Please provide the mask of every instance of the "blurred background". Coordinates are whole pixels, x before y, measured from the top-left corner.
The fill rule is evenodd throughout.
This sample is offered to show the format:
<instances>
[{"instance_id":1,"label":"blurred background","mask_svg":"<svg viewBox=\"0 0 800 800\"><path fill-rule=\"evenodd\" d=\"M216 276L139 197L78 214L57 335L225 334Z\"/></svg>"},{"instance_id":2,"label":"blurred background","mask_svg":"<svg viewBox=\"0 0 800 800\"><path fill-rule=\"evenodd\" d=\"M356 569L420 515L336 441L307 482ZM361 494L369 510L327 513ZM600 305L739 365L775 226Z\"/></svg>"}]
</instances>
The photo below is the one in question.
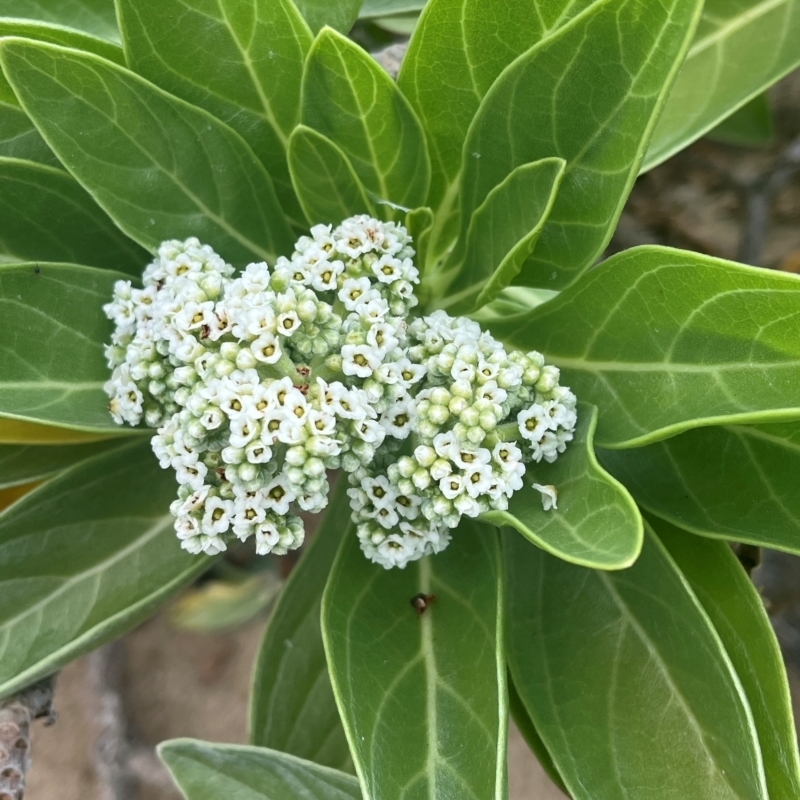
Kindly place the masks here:
<instances>
[{"instance_id":1,"label":"blurred background","mask_svg":"<svg viewBox=\"0 0 800 800\"><path fill-rule=\"evenodd\" d=\"M288 558L252 559L240 552L159 614L120 641L66 667L58 678L55 697L56 723L48 727L37 721L33 734L33 766L28 778L27 800L172 800L180 797L155 757L153 747L164 739L186 736L221 742L246 743L247 706L251 669L272 601L292 566ZM797 71L737 114L737 118L638 180L607 254L640 244L659 243L800 274L800 75ZM769 610L786 657L797 717L800 713L800 559L765 551L753 576ZM514 800L555 800L564 796L549 782L513 726L509 746L510 797ZM394 44L406 34L410 22L401 18L360 25L352 36L371 51ZM381 60L388 69L399 55L395 45Z\"/></svg>"}]
</instances>

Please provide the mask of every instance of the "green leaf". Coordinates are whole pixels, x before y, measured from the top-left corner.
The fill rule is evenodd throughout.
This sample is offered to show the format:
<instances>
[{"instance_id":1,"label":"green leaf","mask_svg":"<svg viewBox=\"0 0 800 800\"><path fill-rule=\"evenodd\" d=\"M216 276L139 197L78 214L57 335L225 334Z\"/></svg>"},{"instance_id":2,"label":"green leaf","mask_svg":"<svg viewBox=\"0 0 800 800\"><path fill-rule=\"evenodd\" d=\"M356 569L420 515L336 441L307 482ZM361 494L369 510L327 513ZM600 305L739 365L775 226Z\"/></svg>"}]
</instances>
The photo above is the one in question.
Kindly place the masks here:
<instances>
[{"instance_id":1,"label":"green leaf","mask_svg":"<svg viewBox=\"0 0 800 800\"><path fill-rule=\"evenodd\" d=\"M0 17L19 18L72 27L113 42L119 42L119 34L113 0L3 0L2 0L0 0Z\"/></svg>"},{"instance_id":2,"label":"green leaf","mask_svg":"<svg viewBox=\"0 0 800 800\"><path fill-rule=\"evenodd\" d=\"M351 41L329 29L323 29L313 44L307 60L303 81L302 122L330 139L342 149L375 202L393 204L405 209L424 205L430 179L430 166L423 131L413 110L392 79L365 51Z\"/></svg>"},{"instance_id":3,"label":"green leaf","mask_svg":"<svg viewBox=\"0 0 800 800\"><path fill-rule=\"evenodd\" d=\"M175 739L158 746L158 753L187 800L306 800L361 800L361 794L356 780L352 777L287 754L260 748L231 745L217 745L189 739Z\"/></svg>"},{"instance_id":4,"label":"green leaf","mask_svg":"<svg viewBox=\"0 0 800 800\"><path fill-rule=\"evenodd\" d=\"M367 196L366 191L346 155L331 140L311 129L301 125L293 132L289 141L289 168L297 195L306 217L312 225L323 223L336 224L349 217L359 214L367 213L374 217L376 211Z\"/></svg>"},{"instance_id":5,"label":"green leaf","mask_svg":"<svg viewBox=\"0 0 800 800\"><path fill-rule=\"evenodd\" d=\"M403 14L421 11L426 5L426 0L364 0L359 13L359 18L373 18L391 15Z\"/></svg>"},{"instance_id":6,"label":"green leaf","mask_svg":"<svg viewBox=\"0 0 800 800\"><path fill-rule=\"evenodd\" d=\"M43 261L85 263L92 266L125 272L129 275L140 275L149 260L149 254L125 236L74 179L61 170L42 164L10 158L0 158L0 253L8 259L23 261Z\"/></svg>"},{"instance_id":7,"label":"green leaf","mask_svg":"<svg viewBox=\"0 0 800 800\"><path fill-rule=\"evenodd\" d=\"M0 158L12 158L22 160L33 161L56 167L61 165L58 160L44 141L26 114L17 106L0 101Z\"/></svg>"},{"instance_id":8,"label":"green leaf","mask_svg":"<svg viewBox=\"0 0 800 800\"><path fill-rule=\"evenodd\" d=\"M289 250L294 238L279 205L268 174L241 137L213 116L166 93L132 73L95 56L50 45L9 38L0 45L0 59L22 105L58 157L126 233L141 244L152 249L166 239L196 237L215 248L226 260L241 266L253 260L273 259L278 253Z\"/></svg>"},{"instance_id":9,"label":"green leaf","mask_svg":"<svg viewBox=\"0 0 800 800\"><path fill-rule=\"evenodd\" d=\"M305 18L313 33L317 33L326 25L345 34L349 32L359 15L362 0L294 0L295 4Z\"/></svg>"},{"instance_id":10,"label":"green leaf","mask_svg":"<svg viewBox=\"0 0 800 800\"><path fill-rule=\"evenodd\" d=\"M90 432L57 427L0 416L0 444L29 445L66 445L98 442L113 437L126 436L125 429L119 428L111 432Z\"/></svg>"},{"instance_id":11,"label":"green leaf","mask_svg":"<svg viewBox=\"0 0 800 800\"><path fill-rule=\"evenodd\" d=\"M418 266L420 272L424 272L428 259L429 243L434 221L433 211L428 207L420 207L409 211L406 215L404 223L412 239L416 255L415 262ZM416 293L426 290L428 281L423 281L422 286L417 288Z\"/></svg>"},{"instance_id":12,"label":"green leaf","mask_svg":"<svg viewBox=\"0 0 800 800\"><path fill-rule=\"evenodd\" d=\"M748 146L767 146L774 137L774 125L768 95L763 93L755 97L713 128L708 134L709 138L725 143Z\"/></svg>"},{"instance_id":13,"label":"green leaf","mask_svg":"<svg viewBox=\"0 0 800 800\"><path fill-rule=\"evenodd\" d=\"M407 797L469 797L500 800L506 796L505 775L507 719L504 658L502 654L500 561L495 530L467 521L459 526L447 551L410 564L404 569L387 570L366 560L355 536L347 536L338 555L323 598L322 628L331 679L365 797L386 800ZM420 616L409 601L419 593L437 596Z\"/></svg>"},{"instance_id":14,"label":"green leaf","mask_svg":"<svg viewBox=\"0 0 800 800\"><path fill-rule=\"evenodd\" d=\"M532 252L555 201L564 174L565 162L561 159L545 159L518 167L500 184L491 191L484 202L473 214L462 247L456 249L456 255L440 279L447 285L448 278L453 281L446 286L443 298L436 304L452 314L467 313L492 301L519 273L525 261Z\"/></svg>"},{"instance_id":15,"label":"green leaf","mask_svg":"<svg viewBox=\"0 0 800 800\"><path fill-rule=\"evenodd\" d=\"M525 477L525 486L512 497L507 511L492 511L483 514L480 518L499 526L507 525L519 531L524 537L548 552L571 563L602 569L620 569L630 566L640 554L643 538L643 523L635 503L624 486L600 467L594 454L593 437L597 422L597 408L583 403L579 407L579 420L574 439L554 463L530 465ZM557 509L543 510L541 494L531 486L533 482L554 486L558 492Z\"/></svg>"},{"instance_id":16,"label":"green leaf","mask_svg":"<svg viewBox=\"0 0 800 800\"><path fill-rule=\"evenodd\" d=\"M503 548L507 586L507 657L516 688L574 800L725 798L729 800L767 800L765 780L753 719L737 675L714 628L687 583L652 531L648 531L642 554L631 569L612 573L576 567L549 555L510 532L504 535Z\"/></svg>"},{"instance_id":17,"label":"green leaf","mask_svg":"<svg viewBox=\"0 0 800 800\"><path fill-rule=\"evenodd\" d=\"M516 725L530 749L543 769L553 782L564 794L569 795L568 791L546 746L528 714L510 675L508 675L509 710Z\"/></svg>"},{"instance_id":18,"label":"green leaf","mask_svg":"<svg viewBox=\"0 0 800 800\"><path fill-rule=\"evenodd\" d=\"M787 677L779 646L760 596L729 546L722 542L714 542L692 535L661 521L652 521L656 532L685 576L717 631L741 681L752 711L764 761L767 786L771 800L789 800L800 797L800 761Z\"/></svg>"},{"instance_id":19,"label":"green leaf","mask_svg":"<svg viewBox=\"0 0 800 800\"><path fill-rule=\"evenodd\" d=\"M352 771L352 761L329 679L320 626L320 610L324 587L343 536L355 537L354 527L349 523L346 477L340 476L323 521L290 576L271 615L259 652L254 672L249 714L249 739L253 744L278 750L330 767Z\"/></svg>"},{"instance_id":20,"label":"green leaf","mask_svg":"<svg viewBox=\"0 0 800 800\"><path fill-rule=\"evenodd\" d=\"M758 545L800 554L800 495L796 479L800 472L800 423L755 426L719 426L697 429L649 446L628 451L600 451L601 462L629 487L639 503L653 513L697 534Z\"/></svg>"},{"instance_id":21,"label":"green leaf","mask_svg":"<svg viewBox=\"0 0 800 800\"><path fill-rule=\"evenodd\" d=\"M21 37L48 42L94 53L124 66L124 54L120 47L105 40L57 25L5 18L0 17L0 37ZM13 90L0 69L0 102L18 106L18 102Z\"/></svg>"},{"instance_id":22,"label":"green leaf","mask_svg":"<svg viewBox=\"0 0 800 800\"><path fill-rule=\"evenodd\" d=\"M628 0L606 0L594 4L510 65L488 91L470 127L464 149L465 162L461 198L461 225L463 233L474 210L482 204L491 190L520 165L555 155L568 161L556 202L533 253L518 279L519 284L556 289L565 287L593 264L609 240L639 169L647 141L690 41L702 6L702 0L670 0L647 7L645 24L643 7Z\"/></svg>"},{"instance_id":23,"label":"green leaf","mask_svg":"<svg viewBox=\"0 0 800 800\"><path fill-rule=\"evenodd\" d=\"M269 172L283 210L301 226L304 221L292 187L286 160L288 137L299 120L301 79L304 60L312 41L311 33L292 0L119 0L120 24L129 65L136 72L171 93L207 110L238 132L248 143Z\"/></svg>"},{"instance_id":24,"label":"green leaf","mask_svg":"<svg viewBox=\"0 0 800 800\"><path fill-rule=\"evenodd\" d=\"M126 440L118 438L80 444L55 446L39 445L0 445L0 489L43 480L61 472L86 459L125 444Z\"/></svg>"},{"instance_id":25,"label":"green leaf","mask_svg":"<svg viewBox=\"0 0 800 800\"><path fill-rule=\"evenodd\" d=\"M0 375L0 415L8 417L92 432L106 432L115 436L127 432L114 424L107 410L108 399L102 388L110 374L104 354L103 343L110 341L112 327L101 306L111 299L114 283L125 276L105 270L62 264L23 264L0 266L0 357L4 366Z\"/></svg>"},{"instance_id":26,"label":"green leaf","mask_svg":"<svg viewBox=\"0 0 800 800\"><path fill-rule=\"evenodd\" d=\"M4 598L0 614L0 696L12 693L134 626L183 585L208 567L210 559L185 554L172 529L173 518L166 511L177 490L173 476L160 470L147 442L140 442L85 461L28 494L0 515L0 592Z\"/></svg>"},{"instance_id":27,"label":"green leaf","mask_svg":"<svg viewBox=\"0 0 800 800\"><path fill-rule=\"evenodd\" d=\"M707 132L722 120L800 64L800 2L796 0L706 0L703 15L694 40L652 138L642 170L650 169Z\"/></svg>"},{"instance_id":28,"label":"green leaf","mask_svg":"<svg viewBox=\"0 0 800 800\"><path fill-rule=\"evenodd\" d=\"M795 276L745 266L679 250L647 246L626 251L605 261L553 300L533 310L525 319L516 318L491 324L492 332L507 344L522 350L538 349L563 370L563 380L579 397L600 407L597 444L604 447L628 447L646 444L689 429L712 424L800 419L800 279Z\"/></svg>"},{"instance_id":29,"label":"green leaf","mask_svg":"<svg viewBox=\"0 0 800 800\"><path fill-rule=\"evenodd\" d=\"M432 244L434 255L441 255L457 234L459 185L464 144L469 126L484 96L500 74L512 61L591 4L592 0L560 0L544 3L527 0L430 0L421 16L398 75L398 84L418 114L426 131L432 166L431 186L428 203L438 216ZM411 1L368 0L361 12L373 16L421 8L425 4ZM528 161L554 154L549 152Z\"/></svg>"}]
</instances>

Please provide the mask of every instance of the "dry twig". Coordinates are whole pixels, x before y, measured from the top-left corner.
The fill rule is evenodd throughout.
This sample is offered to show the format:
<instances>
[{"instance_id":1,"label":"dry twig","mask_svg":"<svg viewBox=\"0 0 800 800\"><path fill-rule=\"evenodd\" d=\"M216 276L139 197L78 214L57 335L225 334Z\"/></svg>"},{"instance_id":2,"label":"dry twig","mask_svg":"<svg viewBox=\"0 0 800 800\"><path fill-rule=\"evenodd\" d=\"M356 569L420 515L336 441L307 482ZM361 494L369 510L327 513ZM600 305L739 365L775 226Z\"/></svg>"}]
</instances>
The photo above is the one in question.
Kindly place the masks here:
<instances>
[{"instance_id":1,"label":"dry twig","mask_svg":"<svg viewBox=\"0 0 800 800\"><path fill-rule=\"evenodd\" d=\"M0 703L0 800L21 800L24 796L26 774L30 766L30 726L33 719L47 718L49 725L56 720L52 709L54 678L50 677Z\"/></svg>"}]
</instances>

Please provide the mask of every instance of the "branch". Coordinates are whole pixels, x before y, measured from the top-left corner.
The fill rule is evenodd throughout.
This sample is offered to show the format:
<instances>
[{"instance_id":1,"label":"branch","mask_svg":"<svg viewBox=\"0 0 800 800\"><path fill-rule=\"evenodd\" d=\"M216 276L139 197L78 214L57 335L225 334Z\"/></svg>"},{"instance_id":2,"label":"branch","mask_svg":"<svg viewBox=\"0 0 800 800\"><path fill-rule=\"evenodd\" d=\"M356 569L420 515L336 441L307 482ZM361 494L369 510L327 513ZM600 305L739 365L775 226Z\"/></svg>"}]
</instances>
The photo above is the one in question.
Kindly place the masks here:
<instances>
[{"instance_id":1,"label":"branch","mask_svg":"<svg viewBox=\"0 0 800 800\"><path fill-rule=\"evenodd\" d=\"M49 677L0 703L0 800L22 800L24 796L26 774L30 767L30 728L32 720L45 717L50 725L56 720L52 707L54 684L54 677Z\"/></svg>"}]
</instances>

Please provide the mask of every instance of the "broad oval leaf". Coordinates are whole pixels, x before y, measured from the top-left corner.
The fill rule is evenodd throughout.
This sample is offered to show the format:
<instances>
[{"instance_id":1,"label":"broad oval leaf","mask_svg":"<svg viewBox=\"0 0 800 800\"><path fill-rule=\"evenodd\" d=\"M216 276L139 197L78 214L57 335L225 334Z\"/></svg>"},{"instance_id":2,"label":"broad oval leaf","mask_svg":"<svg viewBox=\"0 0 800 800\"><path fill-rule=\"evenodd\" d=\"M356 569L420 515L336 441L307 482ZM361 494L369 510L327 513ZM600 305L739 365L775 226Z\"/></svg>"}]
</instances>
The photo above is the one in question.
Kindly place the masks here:
<instances>
[{"instance_id":1,"label":"broad oval leaf","mask_svg":"<svg viewBox=\"0 0 800 800\"><path fill-rule=\"evenodd\" d=\"M291 0L119 0L120 24L129 64L136 72L169 92L207 110L241 134L268 170L283 210L297 223L303 225L302 214L293 191L286 161L286 150L290 133L299 120L301 79L304 60L312 41L311 31Z\"/></svg>"},{"instance_id":2,"label":"broad oval leaf","mask_svg":"<svg viewBox=\"0 0 800 800\"><path fill-rule=\"evenodd\" d=\"M57 446L37 445L0 445L0 488L5 488L22 485L48 478L86 459L127 443L124 439L113 439L87 443Z\"/></svg>"},{"instance_id":3,"label":"broad oval leaf","mask_svg":"<svg viewBox=\"0 0 800 800\"><path fill-rule=\"evenodd\" d=\"M767 93L763 93L758 95L709 131L708 137L716 141L731 144L747 146L767 146L773 140L775 132L771 107Z\"/></svg>"},{"instance_id":4,"label":"broad oval leaf","mask_svg":"<svg viewBox=\"0 0 800 800\"><path fill-rule=\"evenodd\" d=\"M348 485L345 476L340 476L323 521L290 576L270 617L254 670L249 713L249 739L255 745L271 748L330 767L352 772L352 762L330 682L320 626L320 612L323 591L343 535L355 536L354 528L349 522L349 509L346 491Z\"/></svg>"},{"instance_id":5,"label":"broad oval leaf","mask_svg":"<svg viewBox=\"0 0 800 800\"><path fill-rule=\"evenodd\" d=\"M751 713L738 678L715 629L669 555L652 532L648 532L642 554L631 569L612 573L579 568L549 555L509 531L503 539L507 598L507 655L515 686L574 800L625 800L634 797L650 800L681 800L707 798L731 800L767 800L761 756Z\"/></svg>"},{"instance_id":6,"label":"broad oval leaf","mask_svg":"<svg viewBox=\"0 0 800 800\"><path fill-rule=\"evenodd\" d=\"M211 559L185 554L172 529L174 520L167 510L175 494L175 482L170 473L160 470L147 442L141 442L87 460L36 489L0 515L0 592L4 600L0 612L0 696L10 694L135 625L179 588L208 567Z\"/></svg>"},{"instance_id":7,"label":"broad oval leaf","mask_svg":"<svg viewBox=\"0 0 800 800\"><path fill-rule=\"evenodd\" d=\"M364 0L359 13L359 18L376 18L393 15L412 13L421 11L427 5L427 0Z\"/></svg>"},{"instance_id":8,"label":"broad oval leaf","mask_svg":"<svg viewBox=\"0 0 800 800\"><path fill-rule=\"evenodd\" d=\"M430 180L430 165L423 131L413 110L390 76L359 46L330 29L323 29L313 44L307 60L303 80L302 123L327 137L342 149L362 182L377 203L386 203L406 209L424 205Z\"/></svg>"},{"instance_id":9,"label":"broad oval leaf","mask_svg":"<svg viewBox=\"0 0 800 800\"><path fill-rule=\"evenodd\" d=\"M343 33L348 33L358 17L362 0L294 0L295 4L303 15L314 34L320 31L325 25Z\"/></svg>"},{"instance_id":10,"label":"broad oval leaf","mask_svg":"<svg viewBox=\"0 0 800 800\"><path fill-rule=\"evenodd\" d=\"M722 542L713 542L688 533L664 522L654 520L652 524L657 534L681 570L717 630L741 681L752 711L764 761L766 779L770 800L791 800L800 797L800 763L787 676L779 645L759 594L729 546Z\"/></svg>"},{"instance_id":11,"label":"broad oval leaf","mask_svg":"<svg viewBox=\"0 0 800 800\"><path fill-rule=\"evenodd\" d=\"M620 569L630 566L640 554L643 538L643 522L635 503L624 486L601 468L594 454L593 439L597 421L597 408L583 403L579 405L579 419L574 439L554 463L531 465L525 474L525 486L512 497L507 511L491 511L480 517L499 526L511 526L527 539L550 553L571 563L602 569ZM544 512L541 495L532 486L532 482L554 486L558 494L557 507Z\"/></svg>"},{"instance_id":12,"label":"broad oval leaf","mask_svg":"<svg viewBox=\"0 0 800 800\"><path fill-rule=\"evenodd\" d=\"M279 205L269 175L240 136L206 112L168 94L129 71L90 54L21 39L6 39L0 46L0 60L20 102L60 160L129 236L151 250L166 239L196 237L215 248L227 261L242 266L253 260L273 259L279 253L290 249L294 238Z\"/></svg>"},{"instance_id":13,"label":"broad oval leaf","mask_svg":"<svg viewBox=\"0 0 800 800\"><path fill-rule=\"evenodd\" d=\"M432 242L433 253L440 255L453 240L457 231L459 187L463 148L469 126L484 96L505 67L536 43L550 35L571 18L586 8L594 0L559 0L543 3L536 0L431 0L427 4L405 1L398 2L365 2L361 15L377 16L424 8L398 75L398 85L415 109L426 131L432 170L428 203L438 216Z\"/></svg>"},{"instance_id":14,"label":"broad oval leaf","mask_svg":"<svg viewBox=\"0 0 800 800\"><path fill-rule=\"evenodd\" d=\"M0 100L0 157L38 162L56 167L60 166L60 162L44 141L28 117L16 104L10 104Z\"/></svg>"},{"instance_id":15,"label":"broad oval leaf","mask_svg":"<svg viewBox=\"0 0 800 800\"><path fill-rule=\"evenodd\" d=\"M0 158L0 253L7 258L22 261L46 261L82 263L135 275L141 274L149 259L149 254L124 235L76 181L67 173L44 164L10 158Z\"/></svg>"},{"instance_id":16,"label":"broad oval leaf","mask_svg":"<svg viewBox=\"0 0 800 800\"><path fill-rule=\"evenodd\" d=\"M187 800L306 800L361 800L361 793L356 778L293 756L268 749L233 745L218 745L190 739L177 739L161 743L157 752Z\"/></svg>"},{"instance_id":17,"label":"broad oval leaf","mask_svg":"<svg viewBox=\"0 0 800 800\"><path fill-rule=\"evenodd\" d=\"M63 445L83 443L91 443L115 437L127 436L125 429L121 428L111 431L98 432L83 431L40 424L19 419L0 417L0 444L43 445Z\"/></svg>"},{"instance_id":18,"label":"broad oval leaf","mask_svg":"<svg viewBox=\"0 0 800 800\"><path fill-rule=\"evenodd\" d=\"M627 0L597 2L519 58L505 70L485 96L469 130L464 149L465 160L461 204L461 231L492 189L520 165L555 155L567 161L566 173L553 208L533 254L517 280L518 284L558 289L573 281L597 259L609 240L643 159L645 146L693 34L703 0L674 0L647 6L645 25L642 6Z\"/></svg>"},{"instance_id":19,"label":"broad oval leaf","mask_svg":"<svg viewBox=\"0 0 800 800\"><path fill-rule=\"evenodd\" d=\"M125 61L122 49L108 41L58 25L0 17L0 37L21 37L48 42L94 53L116 63L124 65ZM0 101L18 105L13 90L0 70Z\"/></svg>"},{"instance_id":20,"label":"broad oval leaf","mask_svg":"<svg viewBox=\"0 0 800 800\"><path fill-rule=\"evenodd\" d=\"M548 750L529 715L513 683L513 679L508 675L509 710L518 729L539 763L543 769L553 782L565 795L569 796L568 791Z\"/></svg>"},{"instance_id":21,"label":"broad oval leaf","mask_svg":"<svg viewBox=\"0 0 800 800\"><path fill-rule=\"evenodd\" d=\"M800 554L800 493L796 482L800 471L800 423L754 426L716 426L693 430L646 447L623 451L600 451L601 462L628 487L641 505L653 513L697 534L758 545Z\"/></svg>"},{"instance_id":22,"label":"broad oval leaf","mask_svg":"<svg viewBox=\"0 0 800 800\"><path fill-rule=\"evenodd\" d=\"M655 131L642 170L650 169L707 132L719 122L800 64L800 0L706 0L703 15L695 37Z\"/></svg>"},{"instance_id":23,"label":"broad oval leaf","mask_svg":"<svg viewBox=\"0 0 800 800\"><path fill-rule=\"evenodd\" d=\"M522 350L538 349L563 370L564 381L582 400L594 403L600 410L596 444L605 447L627 447L643 445L692 428L711 424L780 421L800 418L800 279L796 276L758 269L683 251L647 246L630 250L610 258L550 302L536 308L530 314L490 324L493 333L508 344Z\"/></svg>"},{"instance_id":24,"label":"broad oval leaf","mask_svg":"<svg viewBox=\"0 0 800 800\"><path fill-rule=\"evenodd\" d=\"M0 416L115 436L126 432L113 423L107 409L108 399L102 389L110 374L104 354L103 344L110 340L112 326L105 316L102 305L110 300L115 282L125 276L105 270L62 264L22 265L0 266L0 351L3 367L0 377Z\"/></svg>"},{"instance_id":25,"label":"broad oval leaf","mask_svg":"<svg viewBox=\"0 0 800 800\"><path fill-rule=\"evenodd\" d=\"M373 217L376 213L364 187L346 155L330 139L301 124L291 135L288 152L289 168L296 193L306 217L312 225L323 223L337 224L351 216L367 213Z\"/></svg>"},{"instance_id":26,"label":"broad oval leaf","mask_svg":"<svg viewBox=\"0 0 800 800\"><path fill-rule=\"evenodd\" d=\"M0 17L19 18L67 26L98 36L113 42L119 42L119 34L113 0L37 0L0 0Z\"/></svg>"},{"instance_id":27,"label":"broad oval leaf","mask_svg":"<svg viewBox=\"0 0 800 800\"><path fill-rule=\"evenodd\" d=\"M494 300L512 281L519 273L526 259L532 252L555 201L564 174L565 162L555 158L542 160L516 168L505 180L491 191L484 202L473 214L462 248L456 247L454 259L449 263L440 280L447 285L437 305L452 314L468 313Z\"/></svg>"},{"instance_id":28,"label":"broad oval leaf","mask_svg":"<svg viewBox=\"0 0 800 800\"><path fill-rule=\"evenodd\" d=\"M504 659L502 654L500 560L495 529L468 521L459 526L447 551L410 564L404 569L387 570L366 560L354 535L346 537L333 568L322 602L322 630L331 678L365 800L390 800L411 797L469 797L500 800L506 796L505 777L507 712ZM409 601L419 593L437 596L424 613L417 614Z\"/></svg>"}]
</instances>

